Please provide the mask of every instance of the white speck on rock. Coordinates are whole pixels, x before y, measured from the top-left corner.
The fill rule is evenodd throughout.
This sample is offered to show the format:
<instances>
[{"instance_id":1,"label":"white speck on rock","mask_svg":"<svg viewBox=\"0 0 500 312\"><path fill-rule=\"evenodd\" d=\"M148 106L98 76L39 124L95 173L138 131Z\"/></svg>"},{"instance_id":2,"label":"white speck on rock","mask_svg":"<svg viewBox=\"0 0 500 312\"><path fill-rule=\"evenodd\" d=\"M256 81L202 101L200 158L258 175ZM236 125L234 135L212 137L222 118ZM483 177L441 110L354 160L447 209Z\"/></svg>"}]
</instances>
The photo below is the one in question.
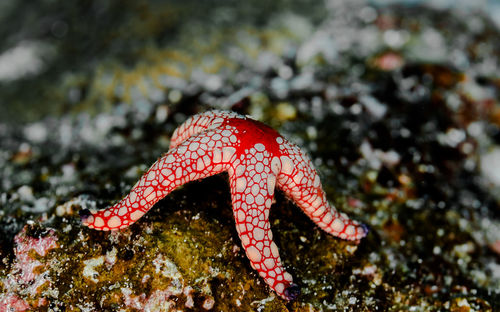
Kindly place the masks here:
<instances>
[{"instance_id":1,"label":"white speck on rock","mask_svg":"<svg viewBox=\"0 0 500 312\"><path fill-rule=\"evenodd\" d=\"M500 147L496 147L488 152L482 155L480 160L481 174L490 182L496 186L500 188Z\"/></svg>"},{"instance_id":2,"label":"white speck on rock","mask_svg":"<svg viewBox=\"0 0 500 312\"><path fill-rule=\"evenodd\" d=\"M165 277L172 279L168 288L169 292L173 295L179 295L183 292L184 282L182 276L179 272L176 264L169 259L163 254L159 254L152 262L155 268L155 272L164 276Z\"/></svg>"},{"instance_id":3,"label":"white speck on rock","mask_svg":"<svg viewBox=\"0 0 500 312\"><path fill-rule=\"evenodd\" d=\"M52 51L51 46L44 42L38 41L23 41L10 49L0 54L0 81L11 81L40 73L46 66L46 61L43 59L50 56Z\"/></svg>"},{"instance_id":4,"label":"white speck on rock","mask_svg":"<svg viewBox=\"0 0 500 312\"><path fill-rule=\"evenodd\" d=\"M206 310L211 310L213 307L215 303L215 300L214 299L210 297L211 298L207 298L203 303L202 307Z\"/></svg>"},{"instance_id":5,"label":"white speck on rock","mask_svg":"<svg viewBox=\"0 0 500 312\"><path fill-rule=\"evenodd\" d=\"M401 158L399 154L394 150L390 150L385 152L379 149L374 149L369 142L365 140L361 145L359 149L363 157L367 161L368 165L371 169L378 170L382 167L382 163L383 164L388 167L392 167L399 164Z\"/></svg>"},{"instance_id":6,"label":"white speck on rock","mask_svg":"<svg viewBox=\"0 0 500 312\"><path fill-rule=\"evenodd\" d=\"M387 106L381 103L375 98L371 96L365 95L363 95L359 97L359 99L360 103L365 107L368 112L378 120L384 117L387 111Z\"/></svg>"},{"instance_id":7,"label":"white speck on rock","mask_svg":"<svg viewBox=\"0 0 500 312\"><path fill-rule=\"evenodd\" d=\"M447 130L446 134L440 133L437 138L441 145L447 145L454 148L466 139L466 135L464 131L460 129L458 129L452 128Z\"/></svg>"},{"instance_id":8,"label":"white speck on rock","mask_svg":"<svg viewBox=\"0 0 500 312\"><path fill-rule=\"evenodd\" d=\"M190 286L188 286L184 288L183 293L186 297L186 301L185 306L188 308L193 308L194 306L194 301L192 296L193 288Z\"/></svg>"},{"instance_id":9,"label":"white speck on rock","mask_svg":"<svg viewBox=\"0 0 500 312\"><path fill-rule=\"evenodd\" d=\"M467 300L468 299L463 298L459 300L458 299L457 306L460 307L469 307L470 309L470 306Z\"/></svg>"},{"instance_id":10,"label":"white speck on rock","mask_svg":"<svg viewBox=\"0 0 500 312\"><path fill-rule=\"evenodd\" d=\"M19 195L20 200L25 201L33 201L34 199L32 186L24 185L20 187L19 188L17 192Z\"/></svg>"},{"instance_id":11,"label":"white speck on rock","mask_svg":"<svg viewBox=\"0 0 500 312\"><path fill-rule=\"evenodd\" d=\"M110 265L114 265L116 263L117 257L117 250L114 246L112 249L112 250L107 252L106 255L106 263Z\"/></svg>"},{"instance_id":12,"label":"white speck on rock","mask_svg":"<svg viewBox=\"0 0 500 312\"><path fill-rule=\"evenodd\" d=\"M101 256L94 258L84 261L85 266L83 270L83 276L91 280L95 283L99 281L97 278L99 274L95 269L99 266L103 264L105 260L105 256Z\"/></svg>"},{"instance_id":13,"label":"white speck on rock","mask_svg":"<svg viewBox=\"0 0 500 312\"><path fill-rule=\"evenodd\" d=\"M24 134L27 138L29 140L35 143L41 143L45 141L47 139L48 131L47 127L41 122L37 122L29 125L24 128Z\"/></svg>"},{"instance_id":14,"label":"white speck on rock","mask_svg":"<svg viewBox=\"0 0 500 312\"><path fill-rule=\"evenodd\" d=\"M251 302L250 306L257 306L256 311L261 311L265 307L267 303L272 301L276 299L277 298L273 295L270 296L261 300L258 300Z\"/></svg>"}]
</instances>

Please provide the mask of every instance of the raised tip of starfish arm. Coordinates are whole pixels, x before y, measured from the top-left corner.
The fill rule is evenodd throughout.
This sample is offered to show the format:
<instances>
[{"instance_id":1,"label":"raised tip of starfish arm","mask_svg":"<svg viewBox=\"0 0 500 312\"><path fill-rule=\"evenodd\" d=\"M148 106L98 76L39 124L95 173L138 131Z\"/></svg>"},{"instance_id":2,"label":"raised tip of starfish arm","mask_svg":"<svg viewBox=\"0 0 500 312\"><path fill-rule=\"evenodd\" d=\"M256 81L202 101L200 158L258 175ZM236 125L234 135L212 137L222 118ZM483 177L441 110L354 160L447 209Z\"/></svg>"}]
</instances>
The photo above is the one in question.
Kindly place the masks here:
<instances>
[{"instance_id":1,"label":"raised tip of starfish arm","mask_svg":"<svg viewBox=\"0 0 500 312\"><path fill-rule=\"evenodd\" d=\"M290 301L296 300L299 295L301 294L301 290L299 286L297 284L291 283L284 291L284 298Z\"/></svg>"},{"instance_id":2,"label":"raised tip of starfish arm","mask_svg":"<svg viewBox=\"0 0 500 312\"><path fill-rule=\"evenodd\" d=\"M368 227L356 221L352 220L346 215L337 211L328 201L322 187L319 176L316 171L309 157L296 145L285 141L280 146L282 154L280 158L282 170L278 176L278 187L283 190L286 196L293 200L313 222L326 232L337 237L348 240L359 240L367 235L368 231Z\"/></svg>"}]
</instances>

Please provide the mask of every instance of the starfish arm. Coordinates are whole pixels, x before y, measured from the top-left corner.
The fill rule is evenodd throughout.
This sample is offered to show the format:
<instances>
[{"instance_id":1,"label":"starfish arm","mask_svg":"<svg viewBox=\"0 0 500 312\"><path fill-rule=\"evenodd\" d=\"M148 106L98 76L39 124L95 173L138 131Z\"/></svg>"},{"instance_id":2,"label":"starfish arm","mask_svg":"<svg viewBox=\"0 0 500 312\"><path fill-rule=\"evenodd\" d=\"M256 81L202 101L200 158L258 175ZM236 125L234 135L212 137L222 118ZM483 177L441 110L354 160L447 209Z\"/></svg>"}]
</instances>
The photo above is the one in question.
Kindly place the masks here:
<instances>
[{"instance_id":1,"label":"starfish arm","mask_svg":"<svg viewBox=\"0 0 500 312\"><path fill-rule=\"evenodd\" d=\"M98 211L80 210L82 224L98 230L114 230L127 227L144 215L153 205L180 185L228 170L231 188L231 195L237 231L247 256L252 266L272 289L285 300L294 300L300 293L299 287L293 283L292 276L283 268L277 246L273 241L269 220L269 212L274 194L275 187L279 187L321 228L328 233L349 240L358 240L367 235L367 227L338 212L328 202L317 174L309 158L295 145L288 142L275 130L255 120L231 112L211 111L190 118L175 131L171 140L171 149L150 168L141 178L126 197L108 209Z\"/></svg>"},{"instance_id":2,"label":"starfish arm","mask_svg":"<svg viewBox=\"0 0 500 312\"><path fill-rule=\"evenodd\" d=\"M234 118L241 118L241 116L237 114L232 112L227 112L214 110L192 116L189 118L175 130L171 138L170 148L174 148L187 139L192 136L200 133L208 129L212 129L217 127L221 125L223 121L227 119Z\"/></svg>"},{"instance_id":3,"label":"starfish arm","mask_svg":"<svg viewBox=\"0 0 500 312\"><path fill-rule=\"evenodd\" d=\"M113 230L127 227L139 219L157 202L176 188L188 182L213 175L227 170L230 161L237 150L231 146L230 136L234 135L222 127L206 131L191 137L172 149L156 162L151 167L136 184L128 195L115 205L107 209L96 211L85 210L81 214L82 222L89 227L100 230ZM225 136L228 140L222 140Z\"/></svg>"},{"instance_id":4,"label":"starfish arm","mask_svg":"<svg viewBox=\"0 0 500 312\"><path fill-rule=\"evenodd\" d=\"M358 240L366 236L368 230L365 225L350 219L344 214L339 213L334 207L330 205L323 190L319 177L310 159L295 145L284 140L283 144L281 145L282 155L280 159L281 163L281 170L277 180L278 187L302 209L308 217L327 233L348 240Z\"/></svg>"},{"instance_id":5,"label":"starfish arm","mask_svg":"<svg viewBox=\"0 0 500 312\"><path fill-rule=\"evenodd\" d=\"M273 241L273 236L270 228L269 213L273 198L276 181L276 177L272 170L268 159L266 159L268 166L263 166L261 162L257 161L257 158L265 158L265 151L254 154L241 155L241 162L236 162L228 171L236 228L243 247L252 266L272 289L281 297L288 300L294 300L298 294L298 286L292 283L292 276L286 272L282 265L277 246Z\"/></svg>"}]
</instances>

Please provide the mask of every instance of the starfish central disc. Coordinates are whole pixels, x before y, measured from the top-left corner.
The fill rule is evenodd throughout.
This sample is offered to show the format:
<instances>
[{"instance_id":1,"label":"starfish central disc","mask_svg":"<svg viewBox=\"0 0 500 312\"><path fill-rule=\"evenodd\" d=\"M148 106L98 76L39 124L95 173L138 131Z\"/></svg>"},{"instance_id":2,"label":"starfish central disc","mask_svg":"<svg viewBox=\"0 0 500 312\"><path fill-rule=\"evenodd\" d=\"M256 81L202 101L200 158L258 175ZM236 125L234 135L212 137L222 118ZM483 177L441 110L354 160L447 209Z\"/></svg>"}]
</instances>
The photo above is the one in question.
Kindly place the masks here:
<instances>
[{"instance_id":1,"label":"starfish central disc","mask_svg":"<svg viewBox=\"0 0 500 312\"><path fill-rule=\"evenodd\" d=\"M191 181L203 178L226 171L229 175L232 203L237 232L251 265L274 291L284 299L291 300L296 298L300 292L299 287L294 283L291 275L283 268L277 246L272 240L273 236L270 228L269 213L276 187L280 189L301 208L308 217L327 233L348 240L358 240L367 235L367 227L338 212L330 205L322 188L319 177L307 155L301 151L299 147L289 142L273 129L262 123L231 112L212 111L192 116L175 131L172 137L170 150L147 171L132 189L128 195L112 207L97 211L81 210L82 223L91 228L104 231L121 229L129 226L140 218L157 202L179 186Z\"/></svg>"}]
</instances>

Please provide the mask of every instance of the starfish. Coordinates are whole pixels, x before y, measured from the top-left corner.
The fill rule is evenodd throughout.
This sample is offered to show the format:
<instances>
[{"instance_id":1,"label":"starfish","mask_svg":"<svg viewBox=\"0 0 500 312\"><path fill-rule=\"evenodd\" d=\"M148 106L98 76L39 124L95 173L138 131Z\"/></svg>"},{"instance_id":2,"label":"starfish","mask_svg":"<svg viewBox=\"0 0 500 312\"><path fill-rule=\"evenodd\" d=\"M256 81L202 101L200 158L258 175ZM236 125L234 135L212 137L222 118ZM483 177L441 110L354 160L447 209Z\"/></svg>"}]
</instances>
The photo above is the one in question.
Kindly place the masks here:
<instances>
[{"instance_id":1,"label":"starfish","mask_svg":"<svg viewBox=\"0 0 500 312\"><path fill-rule=\"evenodd\" d=\"M278 295L287 300L294 300L300 293L300 288L293 282L292 275L285 271L270 228L269 213L276 187L280 189L302 209L309 218L327 233L348 240L359 240L367 235L368 230L366 226L350 219L330 205L322 188L319 177L311 161L299 147L283 138L277 131L258 121L232 112L211 111L191 117L176 129L171 139L171 146L168 152L151 166L132 189L127 196L110 208L96 211L81 210L82 223L91 228L105 231L126 228L138 220L157 202L178 187L190 181L200 179L226 171L229 176L232 203L237 232L251 265L265 281Z\"/></svg>"}]
</instances>

